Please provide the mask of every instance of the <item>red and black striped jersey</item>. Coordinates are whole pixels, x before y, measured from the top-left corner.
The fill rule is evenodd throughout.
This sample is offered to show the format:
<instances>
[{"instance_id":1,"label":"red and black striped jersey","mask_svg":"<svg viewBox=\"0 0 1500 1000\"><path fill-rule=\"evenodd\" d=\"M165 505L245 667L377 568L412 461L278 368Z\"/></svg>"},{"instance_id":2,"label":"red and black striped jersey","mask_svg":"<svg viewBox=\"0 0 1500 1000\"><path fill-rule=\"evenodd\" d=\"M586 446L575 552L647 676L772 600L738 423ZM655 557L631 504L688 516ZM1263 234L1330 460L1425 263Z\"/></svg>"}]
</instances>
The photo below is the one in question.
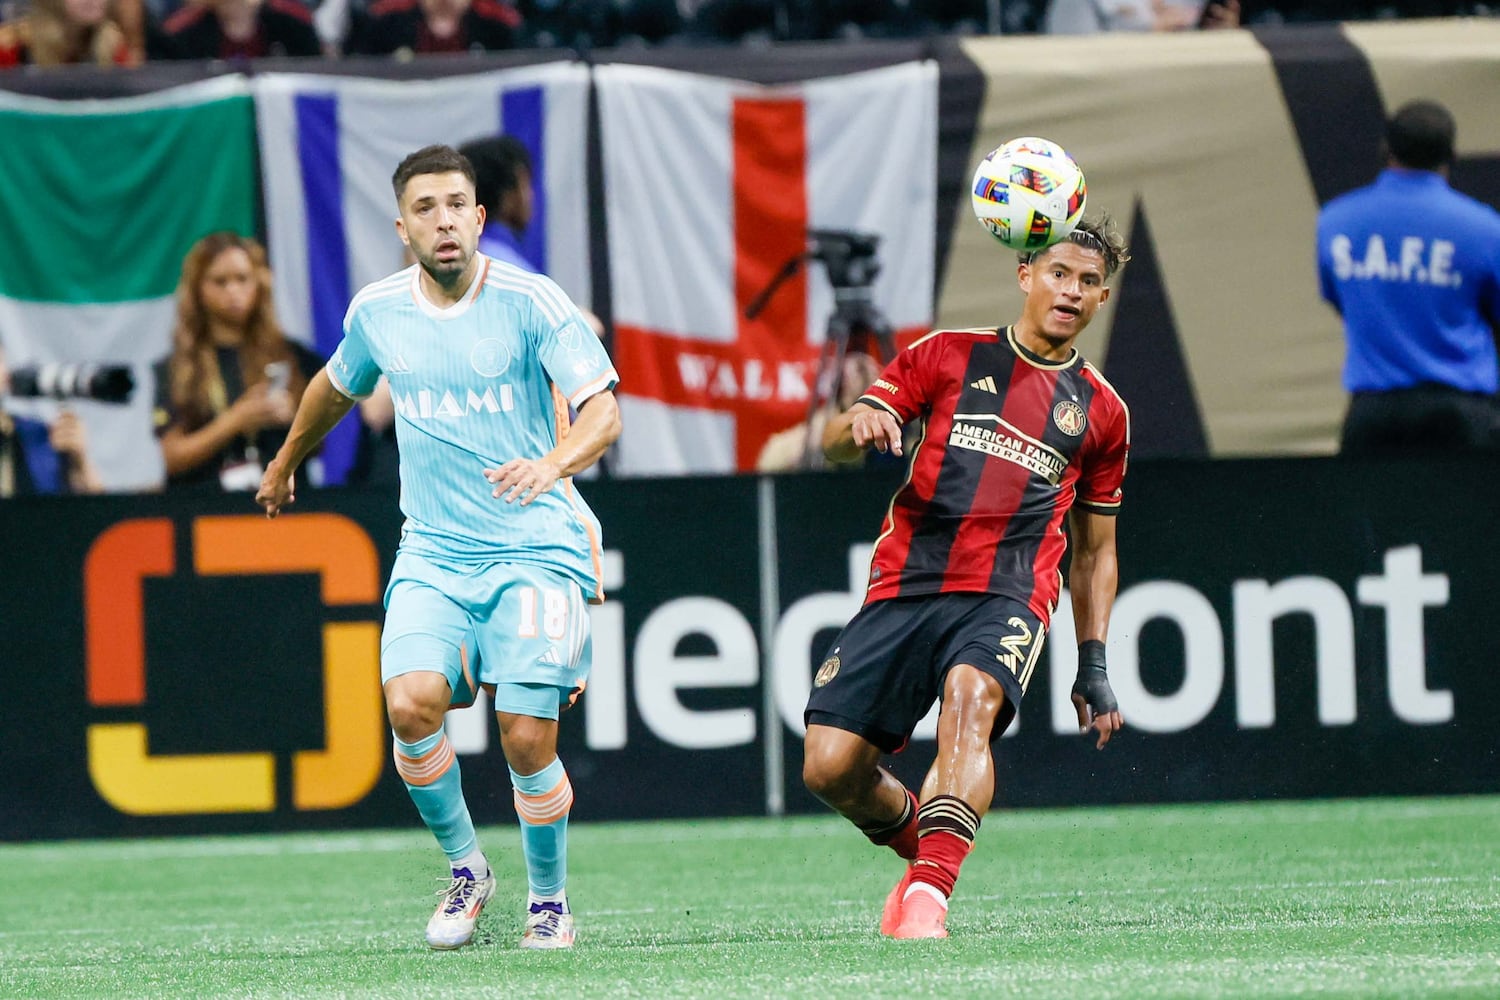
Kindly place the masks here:
<instances>
[{"instance_id":1,"label":"red and black striped jersey","mask_svg":"<svg viewBox=\"0 0 1500 1000\"><path fill-rule=\"evenodd\" d=\"M1003 594L1025 602L1044 623L1049 622L1061 585L1059 566L1067 545L1062 522L1075 503L1093 514L1117 513L1129 449L1128 408L1110 384L1075 351L1066 361L1048 362L1019 344L1010 328L933 332L901 352L859 401L889 411L902 423L922 419L923 437L913 453L907 480L894 496L875 547L866 603L893 597L951 592Z\"/></svg>"}]
</instances>

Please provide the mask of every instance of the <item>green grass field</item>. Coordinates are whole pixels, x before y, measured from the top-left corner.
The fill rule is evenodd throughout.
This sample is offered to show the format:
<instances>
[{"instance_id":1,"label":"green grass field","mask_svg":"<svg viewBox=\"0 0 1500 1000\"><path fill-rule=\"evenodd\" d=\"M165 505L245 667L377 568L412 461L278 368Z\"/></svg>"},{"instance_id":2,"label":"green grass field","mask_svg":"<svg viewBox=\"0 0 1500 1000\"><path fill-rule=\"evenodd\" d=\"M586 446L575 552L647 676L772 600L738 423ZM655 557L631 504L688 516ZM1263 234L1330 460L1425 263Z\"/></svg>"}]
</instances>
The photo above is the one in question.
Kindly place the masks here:
<instances>
[{"instance_id":1,"label":"green grass field","mask_svg":"<svg viewBox=\"0 0 1500 1000\"><path fill-rule=\"evenodd\" d=\"M835 818L574 825L571 834L571 899L579 917L579 943L572 953L523 953L516 948L524 888L515 830L496 827L480 832L503 879L473 945L453 954L428 952L421 937L444 867L425 831L0 845L0 997L180 997L910 997L1500 997L1500 797L1001 812L987 818L954 899L947 941L895 942L877 935L879 908L899 864Z\"/></svg>"}]
</instances>

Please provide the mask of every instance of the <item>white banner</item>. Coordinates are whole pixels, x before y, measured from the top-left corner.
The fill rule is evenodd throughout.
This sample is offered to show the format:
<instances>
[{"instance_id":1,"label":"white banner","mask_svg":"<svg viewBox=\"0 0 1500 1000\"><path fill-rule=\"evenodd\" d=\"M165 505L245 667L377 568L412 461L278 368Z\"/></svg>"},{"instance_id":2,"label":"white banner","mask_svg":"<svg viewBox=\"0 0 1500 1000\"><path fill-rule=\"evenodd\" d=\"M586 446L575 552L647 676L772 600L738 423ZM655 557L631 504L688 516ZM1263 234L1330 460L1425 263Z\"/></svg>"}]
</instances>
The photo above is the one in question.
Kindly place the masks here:
<instances>
[{"instance_id":1,"label":"white banner","mask_svg":"<svg viewBox=\"0 0 1500 1000\"><path fill-rule=\"evenodd\" d=\"M614 469L626 475L748 471L767 437L804 419L834 297L829 268L811 261L781 287L756 319L746 319L745 309L789 261L808 248L808 230L841 230L878 236L878 276L867 286L871 303L898 332L927 327L933 310L938 68L924 62L775 88L648 67L606 65L595 69L600 107L619 392L625 427Z\"/></svg>"}]
</instances>

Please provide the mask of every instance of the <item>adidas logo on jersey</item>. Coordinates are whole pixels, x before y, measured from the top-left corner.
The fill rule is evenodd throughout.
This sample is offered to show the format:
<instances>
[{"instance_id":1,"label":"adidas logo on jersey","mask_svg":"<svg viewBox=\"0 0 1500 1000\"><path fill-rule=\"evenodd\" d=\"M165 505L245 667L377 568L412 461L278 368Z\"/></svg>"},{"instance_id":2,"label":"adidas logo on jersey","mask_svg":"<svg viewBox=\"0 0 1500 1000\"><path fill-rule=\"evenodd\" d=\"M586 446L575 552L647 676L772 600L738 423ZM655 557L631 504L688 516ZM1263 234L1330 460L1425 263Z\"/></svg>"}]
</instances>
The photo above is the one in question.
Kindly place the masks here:
<instances>
[{"instance_id":1,"label":"adidas logo on jersey","mask_svg":"<svg viewBox=\"0 0 1500 1000\"><path fill-rule=\"evenodd\" d=\"M564 665L561 659L560 654L556 646L549 646L546 652L541 655L538 659L540 663L559 666Z\"/></svg>"},{"instance_id":2,"label":"adidas logo on jersey","mask_svg":"<svg viewBox=\"0 0 1500 1000\"><path fill-rule=\"evenodd\" d=\"M986 376L969 384L971 388L975 388L989 393L998 395L998 391L992 376Z\"/></svg>"},{"instance_id":3,"label":"adidas logo on jersey","mask_svg":"<svg viewBox=\"0 0 1500 1000\"><path fill-rule=\"evenodd\" d=\"M386 375L407 374L411 374L412 370L402 355L398 353L392 360L386 370Z\"/></svg>"}]
</instances>

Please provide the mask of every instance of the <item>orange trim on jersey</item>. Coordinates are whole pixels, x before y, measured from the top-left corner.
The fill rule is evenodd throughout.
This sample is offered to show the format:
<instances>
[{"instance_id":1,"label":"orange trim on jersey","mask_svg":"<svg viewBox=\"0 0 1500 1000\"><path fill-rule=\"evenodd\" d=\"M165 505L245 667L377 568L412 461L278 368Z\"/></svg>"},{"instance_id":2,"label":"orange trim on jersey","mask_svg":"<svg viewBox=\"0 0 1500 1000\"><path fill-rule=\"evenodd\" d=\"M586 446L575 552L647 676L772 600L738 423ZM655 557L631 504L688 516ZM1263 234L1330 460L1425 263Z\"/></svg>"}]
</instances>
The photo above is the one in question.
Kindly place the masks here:
<instances>
[{"instance_id":1,"label":"orange trim on jersey","mask_svg":"<svg viewBox=\"0 0 1500 1000\"><path fill-rule=\"evenodd\" d=\"M594 396L611 389L613 384L617 385L619 381L618 373L612 368L595 381L584 386L574 394L578 399L577 407L581 408L581 406Z\"/></svg>"},{"instance_id":2,"label":"orange trim on jersey","mask_svg":"<svg viewBox=\"0 0 1500 1000\"><path fill-rule=\"evenodd\" d=\"M602 544L589 521L581 516L577 519L582 523L589 538L590 556L596 583L595 596L589 601L593 604L600 604L604 600L602 564ZM560 444L571 432L571 423L568 401L555 383L551 383L551 392L554 408L556 438ZM562 489L571 509L578 516L570 477L563 481Z\"/></svg>"},{"instance_id":3,"label":"orange trim on jersey","mask_svg":"<svg viewBox=\"0 0 1500 1000\"><path fill-rule=\"evenodd\" d=\"M579 520L583 525L589 540L590 558L596 584L595 595L588 603L596 605L603 603L606 597L603 586L602 555L602 545L598 536L593 527L586 518L579 516ZM563 491L577 517L578 512L574 503L574 495L570 478L564 482Z\"/></svg>"},{"instance_id":4,"label":"orange trim on jersey","mask_svg":"<svg viewBox=\"0 0 1500 1000\"><path fill-rule=\"evenodd\" d=\"M491 258L485 255L483 268L476 279L476 287L471 300L471 304L476 301L479 296L482 292L487 278L491 263Z\"/></svg>"},{"instance_id":5,"label":"orange trim on jersey","mask_svg":"<svg viewBox=\"0 0 1500 1000\"><path fill-rule=\"evenodd\" d=\"M559 444L569 435L571 428L571 420L569 412L569 403L555 382L550 384L551 395L554 411L555 435Z\"/></svg>"},{"instance_id":6,"label":"orange trim on jersey","mask_svg":"<svg viewBox=\"0 0 1500 1000\"><path fill-rule=\"evenodd\" d=\"M446 307L427 301L422 294L420 284L421 270L418 266L413 272L412 281L409 286L409 293L419 308L435 310L440 314L445 314L460 303L456 302ZM485 257L482 270L476 276L470 290L466 295L465 309L472 306L483 289L490 265L490 258Z\"/></svg>"}]
</instances>

